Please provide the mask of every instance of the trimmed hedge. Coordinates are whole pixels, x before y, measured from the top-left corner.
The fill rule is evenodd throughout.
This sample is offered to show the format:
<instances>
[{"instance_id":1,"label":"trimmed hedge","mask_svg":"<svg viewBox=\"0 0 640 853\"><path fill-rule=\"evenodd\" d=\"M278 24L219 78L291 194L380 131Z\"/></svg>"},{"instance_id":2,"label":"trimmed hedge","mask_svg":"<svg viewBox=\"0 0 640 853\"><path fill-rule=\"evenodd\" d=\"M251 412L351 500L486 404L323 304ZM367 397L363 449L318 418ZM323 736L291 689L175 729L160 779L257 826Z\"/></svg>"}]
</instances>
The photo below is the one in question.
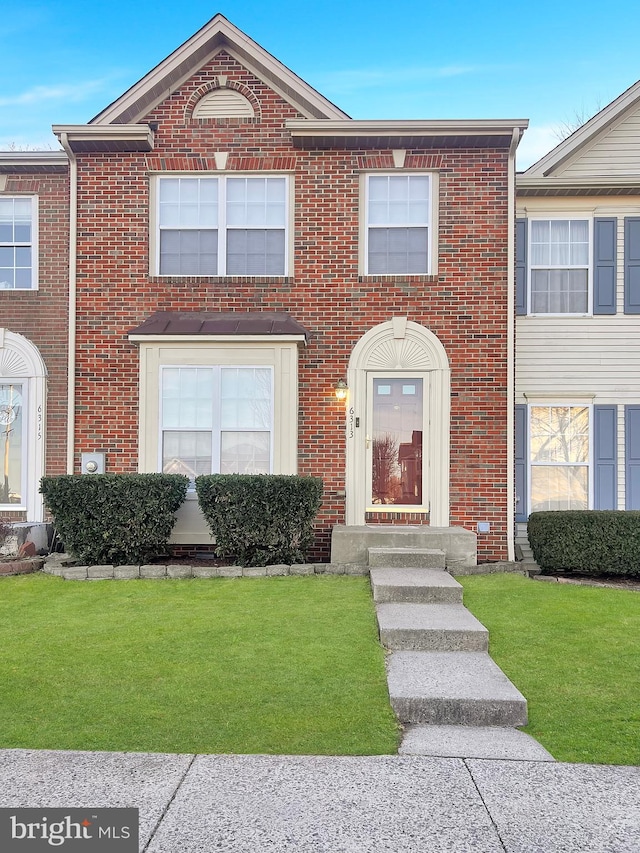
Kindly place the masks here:
<instances>
[{"instance_id":1,"label":"trimmed hedge","mask_svg":"<svg viewBox=\"0 0 640 853\"><path fill-rule=\"evenodd\" d=\"M139 564L166 552L166 546L175 522L175 513L185 499L189 481L186 476L159 474L97 474L93 475L71 475L42 478L40 489L65 549L81 562L91 565L112 564Z\"/></svg>"},{"instance_id":2,"label":"trimmed hedge","mask_svg":"<svg viewBox=\"0 0 640 853\"><path fill-rule=\"evenodd\" d=\"M535 512L530 515L528 523L529 539L535 560L544 572L558 571L594 574L614 574L640 577L640 511L606 511L594 510L576 511L568 510Z\"/></svg>"},{"instance_id":3,"label":"trimmed hedge","mask_svg":"<svg viewBox=\"0 0 640 853\"><path fill-rule=\"evenodd\" d=\"M304 562L306 552L313 540L313 523L320 505L323 484L321 479L292 475L203 475L196 478L195 485L201 510L216 541L216 551L219 556L233 556L238 564L244 566L255 566Z\"/></svg>"}]
</instances>

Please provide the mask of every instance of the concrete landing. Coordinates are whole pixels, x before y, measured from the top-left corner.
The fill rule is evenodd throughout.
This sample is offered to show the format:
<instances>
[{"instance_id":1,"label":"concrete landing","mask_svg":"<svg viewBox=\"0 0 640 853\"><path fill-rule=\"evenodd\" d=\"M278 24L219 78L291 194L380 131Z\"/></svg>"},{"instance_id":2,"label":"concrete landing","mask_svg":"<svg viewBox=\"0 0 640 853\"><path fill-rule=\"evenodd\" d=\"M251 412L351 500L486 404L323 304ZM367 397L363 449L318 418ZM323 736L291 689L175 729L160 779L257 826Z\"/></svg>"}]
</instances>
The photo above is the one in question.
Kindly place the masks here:
<instances>
[{"instance_id":1,"label":"concrete landing","mask_svg":"<svg viewBox=\"0 0 640 853\"><path fill-rule=\"evenodd\" d=\"M519 726L527 724L527 711L526 700L488 655L482 652L436 652L400 651L391 653L388 662L388 685L392 706L401 723L421 723L476 726Z\"/></svg>"},{"instance_id":2,"label":"concrete landing","mask_svg":"<svg viewBox=\"0 0 640 853\"><path fill-rule=\"evenodd\" d=\"M488 651L488 630L461 604L423 604L390 602L377 605L377 613L381 641L389 650L457 651Z\"/></svg>"},{"instance_id":3,"label":"concrete landing","mask_svg":"<svg viewBox=\"0 0 640 853\"><path fill-rule=\"evenodd\" d=\"M435 569L370 568L370 576L374 599L375 603L392 602L435 603L460 603L462 599L462 586L448 573Z\"/></svg>"},{"instance_id":4,"label":"concrete landing","mask_svg":"<svg viewBox=\"0 0 640 853\"><path fill-rule=\"evenodd\" d=\"M461 527L432 527L428 525L397 525L372 524L351 526L337 525L332 529L331 562L336 563L368 565L368 552L370 548L386 548L435 549L442 550L446 556L446 568L453 572L457 566L477 565L477 539L476 534Z\"/></svg>"},{"instance_id":5,"label":"concrete landing","mask_svg":"<svg viewBox=\"0 0 640 853\"><path fill-rule=\"evenodd\" d=\"M506 760L555 761L553 757L544 747L528 734L513 728L448 725L411 725L406 728L399 751L399 755L418 755L438 757L450 757Z\"/></svg>"}]
</instances>

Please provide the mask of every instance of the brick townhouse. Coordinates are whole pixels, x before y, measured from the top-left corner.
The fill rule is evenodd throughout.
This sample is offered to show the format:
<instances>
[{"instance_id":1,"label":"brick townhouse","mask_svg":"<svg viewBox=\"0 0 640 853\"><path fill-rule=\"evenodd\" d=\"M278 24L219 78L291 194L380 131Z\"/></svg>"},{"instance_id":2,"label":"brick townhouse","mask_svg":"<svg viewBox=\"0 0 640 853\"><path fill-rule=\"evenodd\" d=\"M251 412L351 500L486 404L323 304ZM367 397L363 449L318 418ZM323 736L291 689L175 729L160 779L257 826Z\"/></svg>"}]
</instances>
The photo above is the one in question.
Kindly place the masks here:
<instances>
[{"instance_id":1,"label":"brick townhouse","mask_svg":"<svg viewBox=\"0 0 640 853\"><path fill-rule=\"evenodd\" d=\"M513 521L514 157L526 120L354 121L219 14L87 125L53 126L63 152L0 155L0 388L9 440L2 516L38 520L43 512L37 491L39 475L86 470L87 460L110 473L142 471L296 473L323 477L325 487L314 556L327 559L333 525L414 525L477 531L478 560L497 560L511 555ZM191 493L173 532L175 545L202 547L211 541Z\"/></svg>"}]
</instances>

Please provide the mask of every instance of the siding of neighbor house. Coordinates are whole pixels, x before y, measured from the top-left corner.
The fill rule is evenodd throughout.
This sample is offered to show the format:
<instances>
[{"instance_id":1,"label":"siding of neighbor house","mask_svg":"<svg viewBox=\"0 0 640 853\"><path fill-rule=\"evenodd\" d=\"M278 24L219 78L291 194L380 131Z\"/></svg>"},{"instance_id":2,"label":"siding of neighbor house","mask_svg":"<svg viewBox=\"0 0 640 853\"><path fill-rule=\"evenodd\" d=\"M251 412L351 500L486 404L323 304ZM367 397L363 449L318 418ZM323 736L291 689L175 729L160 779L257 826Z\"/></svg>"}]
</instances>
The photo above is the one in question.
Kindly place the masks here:
<instances>
[{"instance_id":1,"label":"siding of neighbor house","mask_svg":"<svg viewBox=\"0 0 640 853\"><path fill-rule=\"evenodd\" d=\"M607 436L604 466L613 466L615 496L611 509L640 508L630 497L629 478L634 475L628 449L633 422L633 410L640 402L640 314L630 312L627 270L629 259L638 253L631 227L640 215L640 193L619 195L613 190L590 197L584 187L590 179L602 184L608 178L619 180L627 176L634 186L640 174L640 110L634 107L611 121L610 125L557 166L546 164L550 198L543 187L541 169L531 168L532 177L539 180L538 196L528 195L526 172L518 182L517 217L611 218L616 226L615 279L615 301L605 307L606 313L589 316L517 316L516 324L516 405L539 400L593 405L613 408L615 435ZM593 416L590 463L594 477L597 469L601 471ZM581 182L579 191L570 191L573 178ZM590 506L598 507L598 495L592 491ZM566 196L553 185L561 180Z\"/></svg>"},{"instance_id":2,"label":"siding of neighbor house","mask_svg":"<svg viewBox=\"0 0 640 853\"><path fill-rule=\"evenodd\" d=\"M68 314L69 259L68 254L69 230L69 188L67 171L57 167L50 170L20 171L8 172L5 167L6 182L0 196L26 195L37 197L39 213L38 232L38 290L0 290L0 326L25 337L39 350L48 372L46 409L45 450L47 473L54 475L65 473L66 467ZM11 513L11 520L27 520L24 514Z\"/></svg>"},{"instance_id":3,"label":"siding of neighbor house","mask_svg":"<svg viewBox=\"0 0 640 853\"><path fill-rule=\"evenodd\" d=\"M438 275L363 276L359 268L360 214L360 176L364 172L396 169L389 148L331 149L295 149L283 122L300 116L290 104L223 51L142 120L158 124L151 153L78 153L78 310L76 451L105 449L108 471L127 472L138 468L138 347L125 334L155 311L287 311L311 332L311 342L299 352L298 473L321 476L326 484L315 556L327 558L332 525L344 522L345 456L345 409L334 400L333 384L345 374L352 347L371 327L400 315L429 328L445 346L452 372L450 523L474 529L478 519L491 522L491 532L479 541L479 560L506 557L507 493L507 147L408 149L403 170L439 173ZM200 174L217 172L213 151L228 152L226 171L289 174L294 182L295 262L289 278L171 278L149 275L150 176L160 173ZM189 111L215 75L222 75L255 106L256 119L192 120ZM390 513L380 519L392 523L424 523L424 514Z\"/></svg>"}]
</instances>

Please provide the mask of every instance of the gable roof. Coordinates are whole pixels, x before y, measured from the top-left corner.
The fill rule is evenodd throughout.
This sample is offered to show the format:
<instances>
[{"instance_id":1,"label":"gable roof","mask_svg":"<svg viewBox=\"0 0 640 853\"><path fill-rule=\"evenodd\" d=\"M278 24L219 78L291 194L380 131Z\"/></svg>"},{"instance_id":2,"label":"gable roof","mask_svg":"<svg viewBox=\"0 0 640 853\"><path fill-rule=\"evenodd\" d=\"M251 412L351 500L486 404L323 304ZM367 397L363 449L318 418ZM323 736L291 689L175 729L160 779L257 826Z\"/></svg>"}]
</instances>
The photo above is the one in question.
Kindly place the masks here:
<instances>
[{"instance_id":1,"label":"gable roof","mask_svg":"<svg viewBox=\"0 0 640 853\"><path fill-rule=\"evenodd\" d=\"M209 22L115 101L91 120L89 124L95 125L118 124L135 124L170 94L176 90L214 56L223 50L235 58L248 70L268 85L307 118L320 119L344 119L349 117L221 15L217 14Z\"/></svg>"},{"instance_id":2,"label":"gable roof","mask_svg":"<svg viewBox=\"0 0 640 853\"><path fill-rule=\"evenodd\" d=\"M548 177L558 173L567 162L584 150L591 146L617 122L627 113L640 105L640 81L637 81L617 98L609 104L543 157L522 173L523 177L539 178Z\"/></svg>"}]
</instances>

